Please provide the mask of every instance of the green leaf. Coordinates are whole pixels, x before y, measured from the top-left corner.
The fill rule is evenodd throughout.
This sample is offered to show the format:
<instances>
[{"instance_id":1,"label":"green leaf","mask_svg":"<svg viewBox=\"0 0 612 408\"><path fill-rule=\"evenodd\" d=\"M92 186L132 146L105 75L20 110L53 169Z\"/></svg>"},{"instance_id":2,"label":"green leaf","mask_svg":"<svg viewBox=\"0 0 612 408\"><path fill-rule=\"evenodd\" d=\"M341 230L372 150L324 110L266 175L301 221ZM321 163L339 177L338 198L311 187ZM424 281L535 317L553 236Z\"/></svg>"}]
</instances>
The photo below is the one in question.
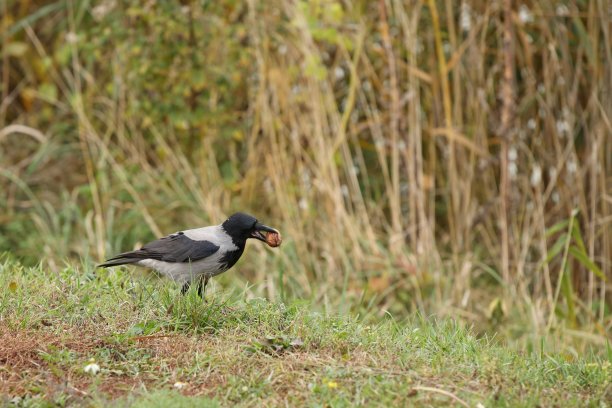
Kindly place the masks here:
<instances>
[{"instance_id":1,"label":"green leaf","mask_svg":"<svg viewBox=\"0 0 612 408\"><path fill-rule=\"evenodd\" d=\"M342 21L344 13L342 6L338 2L334 2L328 6L328 10L324 13L324 16L332 23L336 24L340 24Z\"/></svg>"},{"instance_id":2,"label":"green leaf","mask_svg":"<svg viewBox=\"0 0 612 408\"><path fill-rule=\"evenodd\" d=\"M569 249L569 253L578 261L591 272L604 281L606 281L606 277L598 266L590 259L588 255L579 248L573 245Z\"/></svg>"},{"instance_id":3,"label":"green leaf","mask_svg":"<svg viewBox=\"0 0 612 408\"><path fill-rule=\"evenodd\" d=\"M58 2L39 7L37 11L29 15L23 19L17 22L9 28L2 36L11 36L27 26L31 26L34 22L57 10L63 9L66 5L66 0L58 1Z\"/></svg>"},{"instance_id":4,"label":"green leaf","mask_svg":"<svg viewBox=\"0 0 612 408\"><path fill-rule=\"evenodd\" d=\"M549 237L560 231L565 229L568 225L569 223L569 219L565 219L558 222L551 227L546 230L546 237Z\"/></svg>"},{"instance_id":5,"label":"green leaf","mask_svg":"<svg viewBox=\"0 0 612 408\"><path fill-rule=\"evenodd\" d=\"M147 321L145 322L141 322L136 324L129 328L126 333L128 336L149 335L157 331L161 328L158 322L152 321Z\"/></svg>"},{"instance_id":6,"label":"green leaf","mask_svg":"<svg viewBox=\"0 0 612 408\"><path fill-rule=\"evenodd\" d=\"M571 233L573 240L577 243L578 247L582 252L586 253L586 248L583 241L578 223L574 222Z\"/></svg>"},{"instance_id":7,"label":"green leaf","mask_svg":"<svg viewBox=\"0 0 612 408\"><path fill-rule=\"evenodd\" d=\"M57 62L60 66L66 66L69 61L72 54L72 49L70 45L68 44L63 44L63 45L57 48L54 54L54 57Z\"/></svg>"},{"instance_id":8,"label":"green leaf","mask_svg":"<svg viewBox=\"0 0 612 408\"><path fill-rule=\"evenodd\" d=\"M575 325L576 321L575 306L573 293L573 289L571 279L571 271L569 267L569 263L565 264L564 272L562 278L562 291L567 303L568 311L568 319L572 325Z\"/></svg>"},{"instance_id":9,"label":"green leaf","mask_svg":"<svg viewBox=\"0 0 612 408\"><path fill-rule=\"evenodd\" d=\"M566 244L569 238L568 234L564 233L559 237L555 243L548 252L547 255L546 262L548 263L562 251Z\"/></svg>"},{"instance_id":10,"label":"green leaf","mask_svg":"<svg viewBox=\"0 0 612 408\"><path fill-rule=\"evenodd\" d=\"M593 44L589 34L581 18L573 14L572 20L580 41L586 52L587 57L592 67L597 67L599 63L596 53L596 50L593 46Z\"/></svg>"},{"instance_id":11,"label":"green leaf","mask_svg":"<svg viewBox=\"0 0 612 408\"><path fill-rule=\"evenodd\" d=\"M57 95L58 97L57 88L54 84L46 82L39 86L38 93L45 99L51 102L53 102L57 101Z\"/></svg>"},{"instance_id":12,"label":"green leaf","mask_svg":"<svg viewBox=\"0 0 612 408\"><path fill-rule=\"evenodd\" d=\"M309 57L306 62L304 73L308 76L315 79L320 80L324 80L327 76L327 70L318 57Z\"/></svg>"}]
</instances>

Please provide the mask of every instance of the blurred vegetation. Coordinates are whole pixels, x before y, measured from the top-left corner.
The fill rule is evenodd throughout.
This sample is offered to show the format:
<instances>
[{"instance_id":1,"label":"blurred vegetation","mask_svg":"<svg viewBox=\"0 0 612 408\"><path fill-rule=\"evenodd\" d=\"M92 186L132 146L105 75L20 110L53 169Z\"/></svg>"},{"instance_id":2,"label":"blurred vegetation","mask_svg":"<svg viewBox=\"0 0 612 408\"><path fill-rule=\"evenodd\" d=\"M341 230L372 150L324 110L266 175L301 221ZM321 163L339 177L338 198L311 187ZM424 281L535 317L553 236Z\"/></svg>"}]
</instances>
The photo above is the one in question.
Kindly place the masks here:
<instances>
[{"instance_id":1,"label":"blurred vegetation","mask_svg":"<svg viewBox=\"0 0 612 408\"><path fill-rule=\"evenodd\" d=\"M424 312L463 318L481 330L495 330L514 338L537 339L544 334L562 332L579 343L603 344L611 329L612 230L611 226L612 124L612 31L608 1L364 1L136 1L132 0L60 1L5 0L2 5L0 145L0 251L9 251L27 264L42 262L56 272L67 258L86 258L93 264L111 254L181 228L217 223L236 209L252 213L283 231L286 243L275 253L253 244L235 272L218 279L224 285L251 286L247 293L282 299L308 297L326 306L369 314Z\"/></svg>"}]
</instances>

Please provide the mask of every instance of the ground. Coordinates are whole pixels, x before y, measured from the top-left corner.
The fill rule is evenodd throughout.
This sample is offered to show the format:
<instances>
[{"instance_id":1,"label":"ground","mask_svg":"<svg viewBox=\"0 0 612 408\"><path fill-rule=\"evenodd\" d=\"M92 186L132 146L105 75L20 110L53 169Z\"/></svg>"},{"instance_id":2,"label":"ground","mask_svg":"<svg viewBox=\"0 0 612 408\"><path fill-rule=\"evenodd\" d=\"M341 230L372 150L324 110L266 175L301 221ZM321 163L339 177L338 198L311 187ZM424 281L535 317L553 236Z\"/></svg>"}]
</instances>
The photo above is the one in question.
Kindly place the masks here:
<instances>
[{"instance_id":1,"label":"ground","mask_svg":"<svg viewBox=\"0 0 612 408\"><path fill-rule=\"evenodd\" d=\"M0 394L2 403L29 406L73 405L96 406L324 406L573 406L611 407L612 349L579 357L547 352L545 344L533 353L508 347L499 341L477 336L458 322L421 316L400 320L389 317L374 323L362 321L358 318L319 312L307 302L284 304L261 299L248 299L244 294L210 291L207 302L201 302L194 290L183 296L172 282L135 276L127 270L93 272L81 265L69 265L60 273L49 273L43 268L26 268L7 260L0 264Z\"/></svg>"}]
</instances>

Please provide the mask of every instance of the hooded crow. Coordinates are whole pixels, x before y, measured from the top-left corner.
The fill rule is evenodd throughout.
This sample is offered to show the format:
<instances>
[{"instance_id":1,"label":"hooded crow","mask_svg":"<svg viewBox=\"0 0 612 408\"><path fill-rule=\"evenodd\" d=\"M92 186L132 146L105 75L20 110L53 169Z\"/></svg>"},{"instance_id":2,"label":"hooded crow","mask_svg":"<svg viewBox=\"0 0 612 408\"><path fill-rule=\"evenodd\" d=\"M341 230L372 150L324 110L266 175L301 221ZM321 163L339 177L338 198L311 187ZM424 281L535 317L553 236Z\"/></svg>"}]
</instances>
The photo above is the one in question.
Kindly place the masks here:
<instances>
[{"instance_id":1,"label":"hooded crow","mask_svg":"<svg viewBox=\"0 0 612 408\"><path fill-rule=\"evenodd\" d=\"M244 251L247 239L254 238L274 246L280 245L280 233L275 229L262 224L253 216L240 212L232 215L220 225L180 231L146 244L139 250L122 253L97 266L108 267L127 264L132 264L150 268L182 284L181 293L185 293L194 281L198 281L198 295L202 297L209 279L230 269L239 259ZM268 240L268 233L273 239Z\"/></svg>"}]
</instances>

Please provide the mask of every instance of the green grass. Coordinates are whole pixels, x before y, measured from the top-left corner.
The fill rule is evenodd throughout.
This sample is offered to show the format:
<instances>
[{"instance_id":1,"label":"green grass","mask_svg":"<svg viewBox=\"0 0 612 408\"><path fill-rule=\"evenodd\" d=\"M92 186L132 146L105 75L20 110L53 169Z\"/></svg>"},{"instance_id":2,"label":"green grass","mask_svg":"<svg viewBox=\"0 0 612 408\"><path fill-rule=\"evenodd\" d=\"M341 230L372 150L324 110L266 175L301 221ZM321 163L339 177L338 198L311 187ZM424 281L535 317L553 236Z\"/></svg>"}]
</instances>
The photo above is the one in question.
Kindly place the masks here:
<instances>
[{"instance_id":1,"label":"green grass","mask_svg":"<svg viewBox=\"0 0 612 408\"><path fill-rule=\"evenodd\" d=\"M318 308L303 302L275 303L259 298L249 299L238 291L209 292L207 302L201 302L194 290L181 297L177 286L167 281L134 274L131 270L92 270L82 265L68 265L59 273L49 273L42 268L24 267L4 257L0 264L0 394L2 403L15 402L24 406L76 405L95 406L339 406L449 406L547 406L611 406L612 352L610 348L579 357L549 352L544 341L540 350L530 352L510 348L490 338L477 336L454 321L420 317L399 321L388 316L371 325L353 316L337 316L333 311L315 312ZM83 368L94 361L101 369L96 375L86 373Z\"/></svg>"}]
</instances>

